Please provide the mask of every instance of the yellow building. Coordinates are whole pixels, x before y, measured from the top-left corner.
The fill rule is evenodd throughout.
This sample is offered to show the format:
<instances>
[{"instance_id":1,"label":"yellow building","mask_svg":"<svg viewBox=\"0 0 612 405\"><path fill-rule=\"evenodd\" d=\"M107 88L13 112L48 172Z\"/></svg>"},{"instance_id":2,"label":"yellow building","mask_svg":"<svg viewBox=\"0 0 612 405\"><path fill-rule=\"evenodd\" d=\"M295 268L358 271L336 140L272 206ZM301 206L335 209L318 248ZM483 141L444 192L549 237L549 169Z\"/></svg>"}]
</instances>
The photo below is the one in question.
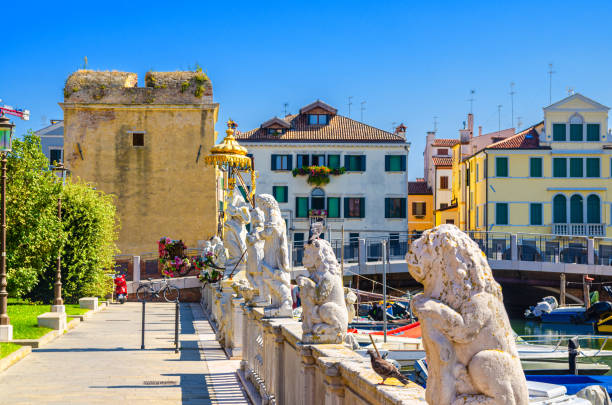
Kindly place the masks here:
<instances>
[{"instance_id":1,"label":"yellow building","mask_svg":"<svg viewBox=\"0 0 612 405\"><path fill-rule=\"evenodd\" d=\"M215 169L206 166L203 159L214 143L218 105L212 101L212 84L203 72L148 72L145 79L146 87L137 87L137 74L127 72L99 72L80 70L68 76L64 91L64 136L65 163L72 175L91 183L100 190L115 195L121 226L118 245L123 254L139 254L145 252L157 252L157 241L163 236L181 239L189 246L197 246L199 240L204 240L215 234L217 227L217 199L215 193Z\"/></svg>"},{"instance_id":2,"label":"yellow building","mask_svg":"<svg viewBox=\"0 0 612 405\"><path fill-rule=\"evenodd\" d=\"M432 190L428 186L424 179L417 179L417 181L408 183L408 205L409 209L408 220L408 230L409 234L420 235L423 231L431 228L434 226L433 217L433 195Z\"/></svg>"},{"instance_id":3,"label":"yellow building","mask_svg":"<svg viewBox=\"0 0 612 405\"><path fill-rule=\"evenodd\" d=\"M490 145L468 158L457 157L453 168L458 174L456 183L453 187L453 196L457 201L459 224L462 229L518 233L531 233L612 237L610 205L612 186L612 137L608 131L608 108L579 94L575 94L544 108L544 121L501 141Z\"/></svg>"}]
</instances>

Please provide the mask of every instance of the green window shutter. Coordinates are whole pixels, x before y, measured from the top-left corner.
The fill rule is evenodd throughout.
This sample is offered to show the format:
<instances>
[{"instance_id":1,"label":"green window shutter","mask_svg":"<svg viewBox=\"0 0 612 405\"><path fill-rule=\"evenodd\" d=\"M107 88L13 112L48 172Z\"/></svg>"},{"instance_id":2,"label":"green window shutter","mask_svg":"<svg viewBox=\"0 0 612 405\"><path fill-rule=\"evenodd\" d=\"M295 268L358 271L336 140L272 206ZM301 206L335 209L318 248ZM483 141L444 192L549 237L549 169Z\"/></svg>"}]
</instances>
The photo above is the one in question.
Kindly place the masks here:
<instances>
[{"instance_id":1,"label":"green window shutter","mask_svg":"<svg viewBox=\"0 0 612 405\"><path fill-rule=\"evenodd\" d=\"M390 209L391 199L389 198L385 198L385 218L390 218Z\"/></svg>"},{"instance_id":2,"label":"green window shutter","mask_svg":"<svg viewBox=\"0 0 612 405\"><path fill-rule=\"evenodd\" d=\"M588 177L592 177L596 178L600 177L600 159L598 158L587 158L586 163L586 176Z\"/></svg>"},{"instance_id":3,"label":"green window shutter","mask_svg":"<svg viewBox=\"0 0 612 405\"><path fill-rule=\"evenodd\" d=\"M583 177L583 159L581 158L570 158L570 177Z\"/></svg>"},{"instance_id":4,"label":"green window shutter","mask_svg":"<svg viewBox=\"0 0 612 405\"><path fill-rule=\"evenodd\" d=\"M279 202L287 203L288 201L288 186L281 186L282 194L282 201Z\"/></svg>"},{"instance_id":5,"label":"green window shutter","mask_svg":"<svg viewBox=\"0 0 612 405\"><path fill-rule=\"evenodd\" d=\"M332 169L338 169L340 166L340 156L338 155L328 155L328 167Z\"/></svg>"},{"instance_id":6,"label":"green window shutter","mask_svg":"<svg viewBox=\"0 0 612 405\"><path fill-rule=\"evenodd\" d=\"M327 202L328 217L331 218L339 218L340 216L340 198L334 197L328 197Z\"/></svg>"},{"instance_id":7,"label":"green window shutter","mask_svg":"<svg viewBox=\"0 0 612 405\"><path fill-rule=\"evenodd\" d=\"M567 159L565 158L553 158L553 176L556 177L567 177Z\"/></svg>"},{"instance_id":8,"label":"green window shutter","mask_svg":"<svg viewBox=\"0 0 612 405\"><path fill-rule=\"evenodd\" d=\"M559 224L560 223L567 223L567 201L565 195L556 195L553 200L553 223Z\"/></svg>"},{"instance_id":9,"label":"green window shutter","mask_svg":"<svg viewBox=\"0 0 612 405\"><path fill-rule=\"evenodd\" d=\"M507 225L508 223L508 204L506 203L496 203L496 224L499 225Z\"/></svg>"},{"instance_id":10,"label":"green window shutter","mask_svg":"<svg viewBox=\"0 0 612 405\"><path fill-rule=\"evenodd\" d=\"M600 124L587 124L587 141L599 141L600 135Z\"/></svg>"},{"instance_id":11,"label":"green window shutter","mask_svg":"<svg viewBox=\"0 0 612 405\"><path fill-rule=\"evenodd\" d=\"M306 197L296 197L296 217L300 218L304 218L308 217L308 198Z\"/></svg>"},{"instance_id":12,"label":"green window shutter","mask_svg":"<svg viewBox=\"0 0 612 405\"><path fill-rule=\"evenodd\" d=\"M406 156L404 155L401 156L400 170L404 172L406 171Z\"/></svg>"},{"instance_id":13,"label":"green window shutter","mask_svg":"<svg viewBox=\"0 0 612 405\"><path fill-rule=\"evenodd\" d=\"M271 157L271 170L277 170L277 156L279 155L272 154Z\"/></svg>"},{"instance_id":14,"label":"green window shutter","mask_svg":"<svg viewBox=\"0 0 612 405\"><path fill-rule=\"evenodd\" d=\"M566 141L566 124L553 124L553 141Z\"/></svg>"},{"instance_id":15,"label":"green window shutter","mask_svg":"<svg viewBox=\"0 0 612 405\"><path fill-rule=\"evenodd\" d=\"M361 197L363 198L360 198L360 218L364 218L365 216L365 198ZM365 156L364 158L364 163L365 161Z\"/></svg>"},{"instance_id":16,"label":"green window shutter","mask_svg":"<svg viewBox=\"0 0 612 405\"><path fill-rule=\"evenodd\" d=\"M366 157L365 155L361 155L359 161L360 159L360 170L364 172L366 171Z\"/></svg>"},{"instance_id":17,"label":"green window shutter","mask_svg":"<svg viewBox=\"0 0 612 405\"><path fill-rule=\"evenodd\" d=\"M350 160L348 155L345 155L344 158L344 166L347 171L348 171L352 170L350 168L349 162L350 164Z\"/></svg>"},{"instance_id":18,"label":"green window shutter","mask_svg":"<svg viewBox=\"0 0 612 405\"><path fill-rule=\"evenodd\" d=\"M584 223L583 208L583 200L582 196L575 194L570 199L570 223Z\"/></svg>"},{"instance_id":19,"label":"green window shutter","mask_svg":"<svg viewBox=\"0 0 612 405\"><path fill-rule=\"evenodd\" d=\"M385 171L387 172L391 170L391 156L387 155L385 155Z\"/></svg>"},{"instance_id":20,"label":"green window shutter","mask_svg":"<svg viewBox=\"0 0 612 405\"><path fill-rule=\"evenodd\" d=\"M344 218L349 218L349 198L345 197L344 200Z\"/></svg>"},{"instance_id":21,"label":"green window shutter","mask_svg":"<svg viewBox=\"0 0 612 405\"><path fill-rule=\"evenodd\" d=\"M601 222L600 207L600 198L596 195L590 195L587 199L587 223L593 224L597 224Z\"/></svg>"},{"instance_id":22,"label":"green window shutter","mask_svg":"<svg viewBox=\"0 0 612 405\"><path fill-rule=\"evenodd\" d=\"M542 177L542 158L536 158L532 157L531 159L530 157L530 176L533 177Z\"/></svg>"},{"instance_id":23,"label":"green window shutter","mask_svg":"<svg viewBox=\"0 0 612 405\"><path fill-rule=\"evenodd\" d=\"M407 213L406 206L406 202L407 204L406 198L401 198L401 218L406 218Z\"/></svg>"},{"instance_id":24,"label":"green window shutter","mask_svg":"<svg viewBox=\"0 0 612 405\"><path fill-rule=\"evenodd\" d=\"M499 177L507 177L508 175L508 158L506 157L496 157L496 176Z\"/></svg>"},{"instance_id":25,"label":"green window shutter","mask_svg":"<svg viewBox=\"0 0 612 405\"><path fill-rule=\"evenodd\" d=\"M570 140L573 141L582 141L583 139L583 125L581 124L570 124Z\"/></svg>"},{"instance_id":26,"label":"green window shutter","mask_svg":"<svg viewBox=\"0 0 612 405\"><path fill-rule=\"evenodd\" d=\"M533 225L542 225L543 221L542 220L542 204L540 203L533 203L531 204L530 205L530 224Z\"/></svg>"},{"instance_id":27,"label":"green window shutter","mask_svg":"<svg viewBox=\"0 0 612 405\"><path fill-rule=\"evenodd\" d=\"M287 170L291 171L293 168L293 159L292 161L293 155L285 155L287 156L287 160L288 164Z\"/></svg>"}]
</instances>

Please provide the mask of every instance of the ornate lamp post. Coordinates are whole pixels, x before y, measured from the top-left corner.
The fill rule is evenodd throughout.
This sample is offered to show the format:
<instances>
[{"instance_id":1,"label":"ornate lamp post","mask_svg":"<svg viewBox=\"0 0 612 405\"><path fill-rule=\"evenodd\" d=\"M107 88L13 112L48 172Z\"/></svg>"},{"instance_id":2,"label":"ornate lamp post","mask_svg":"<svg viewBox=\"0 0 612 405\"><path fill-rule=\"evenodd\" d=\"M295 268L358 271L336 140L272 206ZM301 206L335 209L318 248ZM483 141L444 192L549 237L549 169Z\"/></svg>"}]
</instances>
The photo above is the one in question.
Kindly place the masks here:
<instances>
[{"instance_id":1,"label":"ornate lamp post","mask_svg":"<svg viewBox=\"0 0 612 405\"><path fill-rule=\"evenodd\" d=\"M54 284L54 296L53 303L51 307L51 312L58 312L62 313L65 312L65 308L62 297L61 267L61 248L58 252L57 261L56 276L56 280ZM65 178L67 170L61 162L56 162L56 164L53 168L54 173L60 174L59 175L62 180L62 189L65 182ZM61 189L58 198L58 218L61 224Z\"/></svg>"},{"instance_id":2,"label":"ornate lamp post","mask_svg":"<svg viewBox=\"0 0 612 405\"><path fill-rule=\"evenodd\" d=\"M7 289L6 261L6 179L7 153L11 151L11 144L14 125L4 115L0 115L0 146L1 168L1 233L0 248L2 252L0 262L0 341L8 341L12 340L13 330L7 311L7 300L8 296Z\"/></svg>"}]
</instances>

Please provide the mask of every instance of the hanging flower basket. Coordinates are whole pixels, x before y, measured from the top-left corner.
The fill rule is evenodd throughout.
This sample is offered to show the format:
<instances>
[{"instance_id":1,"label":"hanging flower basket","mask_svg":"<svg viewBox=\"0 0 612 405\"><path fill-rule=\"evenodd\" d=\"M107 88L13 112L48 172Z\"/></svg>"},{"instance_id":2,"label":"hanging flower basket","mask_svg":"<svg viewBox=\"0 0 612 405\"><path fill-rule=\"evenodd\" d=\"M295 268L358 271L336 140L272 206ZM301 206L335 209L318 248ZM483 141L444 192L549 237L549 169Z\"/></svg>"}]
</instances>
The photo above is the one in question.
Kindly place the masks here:
<instances>
[{"instance_id":1,"label":"hanging flower basket","mask_svg":"<svg viewBox=\"0 0 612 405\"><path fill-rule=\"evenodd\" d=\"M326 218L328 214L327 211L328 210L320 209L311 209L308 211L309 217L321 217Z\"/></svg>"},{"instance_id":2,"label":"hanging flower basket","mask_svg":"<svg viewBox=\"0 0 612 405\"><path fill-rule=\"evenodd\" d=\"M185 253L187 246L180 240L173 240L167 237L162 237L158 243L159 262L162 266L162 274L167 277L177 277L186 275L191 269L191 264Z\"/></svg>"},{"instance_id":3,"label":"hanging flower basket","mask_svg":"<svg viewBox=\"0 0 612 405\"><path fill-rule=\"evenodd\" d=\"M318 186L327 185L330 181L330 175L341 175L345 173L346 169L343 167L335 169L331 169L325 166L311 166L307 167L304 167L293 169L292 173L294 177L301 175L308 175L307 183L313 185Z\"/></svg>"}]
</instances>

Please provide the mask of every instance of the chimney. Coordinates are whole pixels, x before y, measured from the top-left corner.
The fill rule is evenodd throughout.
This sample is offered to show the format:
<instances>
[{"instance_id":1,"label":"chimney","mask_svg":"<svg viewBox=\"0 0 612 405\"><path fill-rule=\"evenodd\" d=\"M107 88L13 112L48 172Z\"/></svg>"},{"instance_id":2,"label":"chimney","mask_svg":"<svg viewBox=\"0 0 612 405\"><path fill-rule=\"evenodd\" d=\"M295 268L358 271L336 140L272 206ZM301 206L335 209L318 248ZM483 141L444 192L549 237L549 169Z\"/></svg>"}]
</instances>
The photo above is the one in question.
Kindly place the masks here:
<instances>
[{"instance_id":1,"label":"chimney","mask_svg":"<svg viewBox=\"0 0 612 405\"><path fill-rule=\"evenodd\" d=\"M395 128L394 134L400 136L404 138L406 138L406 127L402 122L400 125Z\"/></svg>"},{"instance_id":2,"label":"chimney","mask_svg":"<svg viewBox=\"0 0 612 405\"><path fill-rule=\"evenodd\" d=\"M473 137L473 136L474 117L472 113L469 113L468 116L468 126L467 128L469 132L470 136L470 138Z\"/></svg>"},{"instance_id":3,"label":"chimney","mask_svg":"<svg viewBox=\"0 0 612 405\"><path fill-rule=\"evenodd\" d=\"M482 134L482 126L479 126L479 136L483 135Z\"/></svg>"}]
</instances>

